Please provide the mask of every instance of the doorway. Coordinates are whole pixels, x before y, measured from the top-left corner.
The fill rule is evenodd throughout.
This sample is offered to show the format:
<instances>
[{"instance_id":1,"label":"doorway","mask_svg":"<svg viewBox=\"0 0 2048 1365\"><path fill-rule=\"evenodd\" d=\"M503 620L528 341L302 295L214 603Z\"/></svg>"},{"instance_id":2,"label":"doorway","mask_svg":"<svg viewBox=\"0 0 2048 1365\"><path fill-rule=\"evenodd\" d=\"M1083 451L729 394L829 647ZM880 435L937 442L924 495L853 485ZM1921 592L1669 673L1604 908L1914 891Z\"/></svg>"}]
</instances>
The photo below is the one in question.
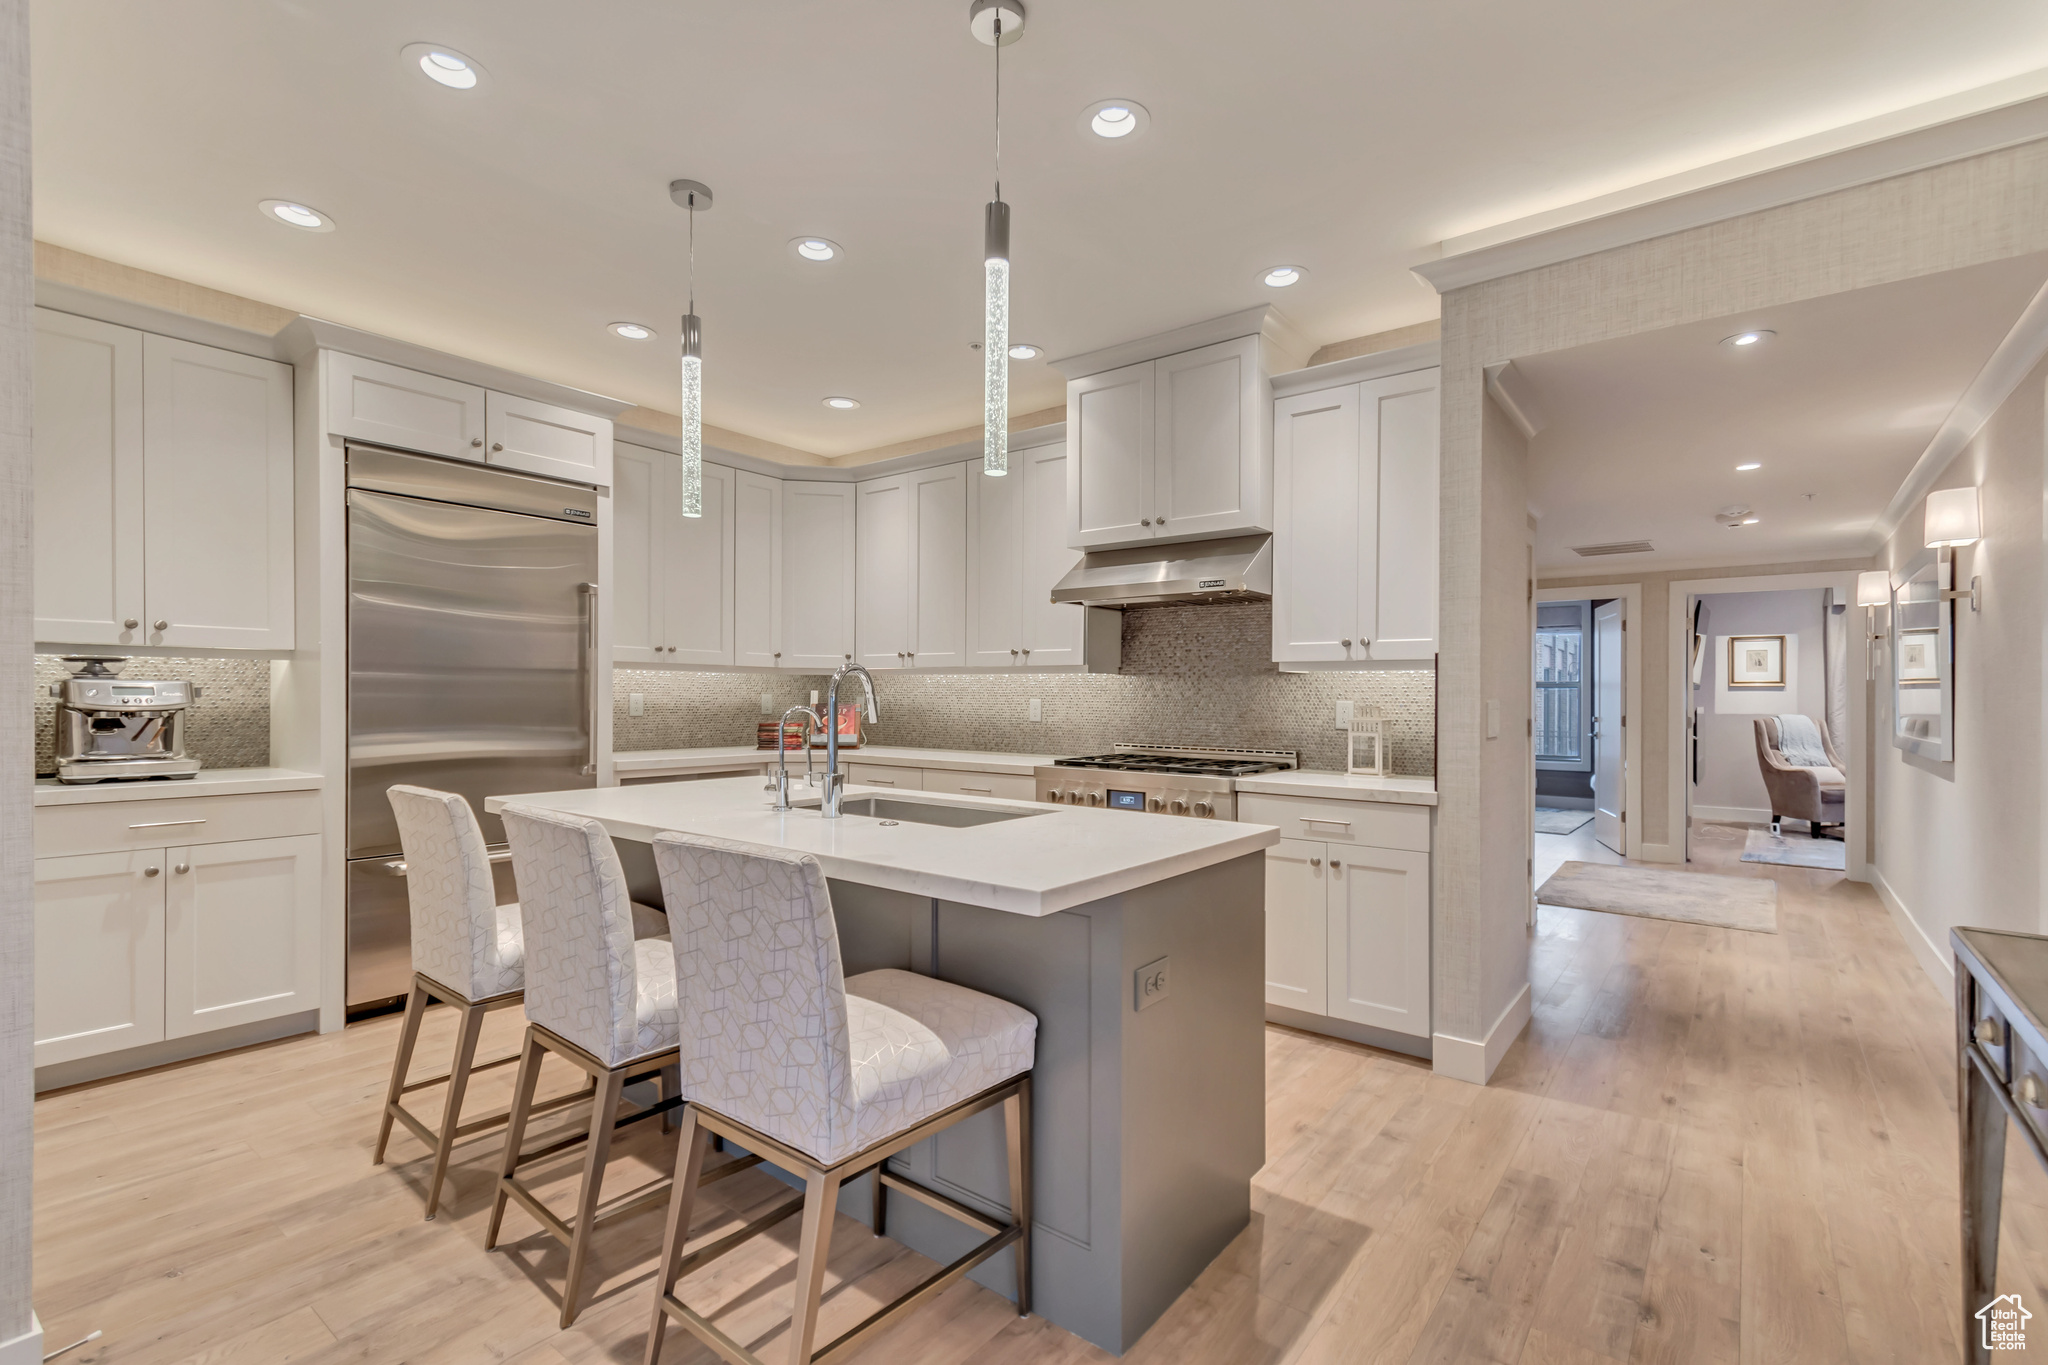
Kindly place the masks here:
<instances>
[{"instance_id":1,"label":"doorway","mask_svg":"<svg viewBox=\"0 0 2048 1365\"><path fill-rule=\"evenodd\" d=\"M1564 862L1620 863L1628 853L1629 762L1626 721L1628 678L1626 642L1627 599L1598 592L1574 598L1542 593L1536 605L1532 666L1533 701L1534 823L1531 865L1532 884L1539 886Z\"/></svg>"}]
</instances>

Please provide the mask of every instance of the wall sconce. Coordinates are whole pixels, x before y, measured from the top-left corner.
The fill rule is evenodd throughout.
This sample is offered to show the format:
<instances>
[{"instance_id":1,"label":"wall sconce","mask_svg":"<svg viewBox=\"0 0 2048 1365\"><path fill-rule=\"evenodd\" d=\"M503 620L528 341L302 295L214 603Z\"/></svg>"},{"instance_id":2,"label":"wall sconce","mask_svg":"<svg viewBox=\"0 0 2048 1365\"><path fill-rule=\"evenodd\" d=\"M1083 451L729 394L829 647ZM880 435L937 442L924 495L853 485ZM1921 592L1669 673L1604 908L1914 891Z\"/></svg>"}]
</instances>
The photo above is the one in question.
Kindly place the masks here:
<instances>
[{"instance_id":1,"label":"wall sconce","mask_svg":"<svg viewBox=\"0 0 2048 1365\"><path fill-rule=\"evenodd\" d=\"M1937 549L1941 563L1952 566L1954 549L1975 544L1981 537L1981 508L1978 487L1971 486L1934 491L1926 498L1924 510L1925 545ZM1943 591L1942 600L1950 601L1967 598L1974 613L1981 605L1980 578L1974 575L1966 592L1950 587Z\"/></svg>"},{"instance_id":2,"label":"wall sconce","mask_svg":"<svg viewBox=\"0 0 2048 1365\"><path fill-rule=\"evenodd\" d=\"M1866 614L1866 682L1875 677L1875 646L1886 637L1877 631L1875 624L1875 610L1880 607L1889 607L1891 603L1891 575L1886 569L1859 572L1856 590L1856 604L1864 609Z\"/></svg>"}]
</instances>

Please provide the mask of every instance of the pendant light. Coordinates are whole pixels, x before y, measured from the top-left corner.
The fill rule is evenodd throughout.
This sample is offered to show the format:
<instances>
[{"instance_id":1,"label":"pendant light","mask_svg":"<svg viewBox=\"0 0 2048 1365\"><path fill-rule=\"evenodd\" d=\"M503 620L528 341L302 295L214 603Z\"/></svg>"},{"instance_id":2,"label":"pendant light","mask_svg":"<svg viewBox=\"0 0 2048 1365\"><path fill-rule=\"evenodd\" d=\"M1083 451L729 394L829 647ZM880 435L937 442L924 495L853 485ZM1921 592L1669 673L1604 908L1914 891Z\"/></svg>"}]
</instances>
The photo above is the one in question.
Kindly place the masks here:
<instances>
[{"instance_id":1,"label":"pendant light","mask_svg":"<svg viewBox=\"0 0 2048 1365\"><path fill-rule=\"evenodd\" d=\"M680 179L670 182L669 190L673 203L688 210L689 310L681 319L681 440L682 472L681 515L695 519L702 516L702 459L701 414L702 390L701 323L694 304L694 213L712 207L712 194L706 186L694 180Z\"/></svg>"},{"instance_id":2,"label":"pendant light","mask_svg":"<svg viewBox=\"0 0 2048 1365\"><path fill-rule=\"evenodd\" d=\"M1024 23L1022 0L971 0L969 26L977 39L995 48L995 197L985 208L985 307L983 353L985 377L984 408L984 475L1002 476L1008 473L1007 455L1009 332L1010 211L1000 194L1000 55L1002 47L1021 39Z\"/></svg>"}]
</instances>

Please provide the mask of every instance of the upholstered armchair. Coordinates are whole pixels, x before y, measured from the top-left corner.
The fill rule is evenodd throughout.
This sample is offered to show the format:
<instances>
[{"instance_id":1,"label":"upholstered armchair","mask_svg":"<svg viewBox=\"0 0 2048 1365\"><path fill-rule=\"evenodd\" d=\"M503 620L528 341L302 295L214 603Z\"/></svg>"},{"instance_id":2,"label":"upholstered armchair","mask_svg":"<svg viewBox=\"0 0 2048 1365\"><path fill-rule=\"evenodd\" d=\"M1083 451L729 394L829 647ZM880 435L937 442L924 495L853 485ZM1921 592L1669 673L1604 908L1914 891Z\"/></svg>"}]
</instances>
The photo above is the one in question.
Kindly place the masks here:
<instances>
[{"instance_id":1,"label":"upholstered armchair","mask_svg":"<svg viewBox=\"0 0 2048 1365\"><path fill-rule=\"evenodd\" d=\"M1772 715L1754 719L1758 761L1772 807L1771 830L1777 834L1782 818L1808 820L1813 835L1820 838L1822 825L1845 823L1846 780L1841 760L1824 728L1820 733L1831 767L1798 767L1788 762L1781 750L1778 719Z\"/></svg>"}]
</instances>

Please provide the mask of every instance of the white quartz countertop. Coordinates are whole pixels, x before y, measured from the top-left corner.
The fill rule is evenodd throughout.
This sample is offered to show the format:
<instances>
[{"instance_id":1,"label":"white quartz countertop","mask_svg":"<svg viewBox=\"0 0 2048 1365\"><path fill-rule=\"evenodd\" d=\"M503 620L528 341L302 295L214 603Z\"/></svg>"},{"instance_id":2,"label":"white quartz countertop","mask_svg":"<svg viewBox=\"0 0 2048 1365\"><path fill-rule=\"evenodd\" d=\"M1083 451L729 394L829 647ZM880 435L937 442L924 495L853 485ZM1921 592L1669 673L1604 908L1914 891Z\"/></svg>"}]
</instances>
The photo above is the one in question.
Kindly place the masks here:
<instances>
[{"instance_id":1,"label":"white quartz countertop","mask_svg":"<svg viewBox=\"0 0 2048 1365\"><path fill-rule=\"evenodd\" d=\"M849 797L870 794L898 800L1031 812L1027 817L956 829L907 821L887 826L880 819L849 814L828 822L814 808L778 813L757 778L747 777L488 798L486 808L497 813L507 802L522 802L598 820L616 837L644 841L671 830L759 843L814 855L829 878L1032 916L1044 916L1252 853L1277 844L1280 831L1270 826L1183 818L1134 816L1126 812L850 786Z\"/></svg>"},{"instance_id":2,"label":"white quartz countertop","mask_svg":"<svg viewBox=\"0 0 2048 1365\"><path fill-rule=\"evenodd\" d=\"M1237 793L1258 793L1435 806L1438 800L1433 778L1393 776L1386 777L1300 770L1293 770L1235 779Z\"/></svg>"},{"instance_id":3,"label":"white quartz countertop","mask_svg":"<svg viewBox=\"0 0 2048 1365\"><path fill-rule=\"evenodd\" d=\"M1030 776L1036 767L1052 763L1054 755L989 752L882 746L841 749L841 762L995 773ZM614 771L622 776L699 771L716 771L741 764L774 763L775 751L746 746L614 752ZM802 751L791 751L791 762L802 765Z\"/></svg>"},{"instance_id":4,"label":"white quartz countertop","mask_svg":"<svg viewBox=\"0 0 2048 1365\"><path fill-rule=\"evenodd\" d=\"M37 778L34 784L34 805L38 807L189 797L315 790L324 785L321 775L282 768L264 767L233 769L202 769L190 779L157 779L66 785L53 778Z\"/></svg>"}]
</instances>

